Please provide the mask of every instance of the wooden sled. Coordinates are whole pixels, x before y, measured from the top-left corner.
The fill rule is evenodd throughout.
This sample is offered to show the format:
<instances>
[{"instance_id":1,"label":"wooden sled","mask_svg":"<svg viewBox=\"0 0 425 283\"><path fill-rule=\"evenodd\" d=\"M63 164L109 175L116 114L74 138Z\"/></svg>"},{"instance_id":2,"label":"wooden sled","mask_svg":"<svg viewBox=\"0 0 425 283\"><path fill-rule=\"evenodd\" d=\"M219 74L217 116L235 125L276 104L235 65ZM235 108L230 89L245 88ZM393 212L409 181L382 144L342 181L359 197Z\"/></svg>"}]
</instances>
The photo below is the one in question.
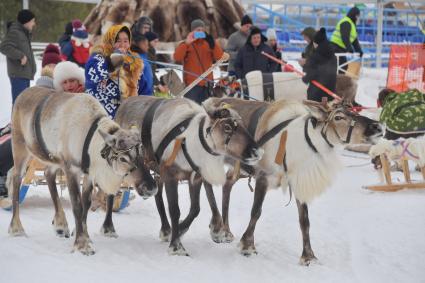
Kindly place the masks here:
<instances>
[{"instance_id":1,"label":"wooden sled","mask_svg":"<svg viewBox=\"0 0 425 283\"><path fill-rule=\"evenodd\" d=\"M393 183L392 181L389 162L387 157L384 155L380 155L381 165L382 163L382 169L384 176L386 184L380 185L376 185L364 186L364 188L375 191L390 192L395 192L404 189L425 189L425 167L422 167L421 170L423 181L421 182L415 182L411 180L411 178L407 159L402 159L402 168L405 180L405 182L401 183Z\"/></svg>"},{"instance_id":2,"label":"wooden sled","mask_svg":"<svg viewBox=\"0 0 425 283\"><path fill-rule=\"evenodd\" d=\"M35 186L40 185L45 185L47 184L43 174L45 169L45 165L34 159L32 159L29 164L27 171L20 189L19 200L20 205L24 201L28 191L31 185ZM114 206L114 211L116 212L121 210L125 208L129 205L130 195L130 191L126 185L121 193L120 191L115 199ZM60 188L63 189L66 187L66 179L64 174L60 170L58 174L57 173L56 181ZM12 208L12 204L4 206L0 205L3 209L10 211Z\"/></svg>"}]
</instances>

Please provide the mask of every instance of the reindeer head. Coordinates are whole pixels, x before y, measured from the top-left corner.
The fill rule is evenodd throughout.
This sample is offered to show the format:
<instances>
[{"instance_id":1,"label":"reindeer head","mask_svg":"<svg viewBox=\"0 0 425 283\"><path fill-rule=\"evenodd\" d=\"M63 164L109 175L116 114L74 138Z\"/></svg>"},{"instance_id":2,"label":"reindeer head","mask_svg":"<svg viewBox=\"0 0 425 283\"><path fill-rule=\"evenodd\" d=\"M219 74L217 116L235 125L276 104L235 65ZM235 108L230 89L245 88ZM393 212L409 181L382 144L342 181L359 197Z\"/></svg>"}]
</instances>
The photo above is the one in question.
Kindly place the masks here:
<instances>
[{"instance_id":1,"label":"reindeer head","mask_svg":"<svg viewBox=\"0 0 425 283\"><path fill-rule=\"evenodd\" d=\"M215 105L211 99L203 103L203 105L209 117L209 124L207 127L207 134L211 139L214 145L214 149L220 154L227 155L233 158L248 164L255 164L262 156L263 150L259 148L253 138L249 134L243 125L241 118L237 112L229 107L231 106L223 102L218 106Z\"/></svg>"},{"instance_id":2,"label":"reindeer head","mask_svg":"<svg viewBox=\"0 0 425 283\"><path fill-rule=\"evenodd\" d=\"M312 115L316 120L316 121L322 125L321 131L321 135L333 143L354 143L352 144L369 142L382 135L382 126L376 121L364 116L362 116L350 110L349 106L333 102L329 103L324 102L320 103L313 101L304 101L304 104L308 106Z\"/></svg>"},{"instance_id":3,"label":"reindeer head","mask_svg":"<svg viewBox=\"0 0 425 283\"><path fill-rule=\"evenodd\" d=\"M110 132L105 132L99 129L99 132L105 141L105 145L101 152L102 157L106 160L116 174L123 177L129 184L134 184L135 188L140 195L145 198L156 195L157 189L157 185L150 173L150 171L144 163L144 155L143 148L141 144L140 135L137 130L126 130L119 128L118 130Z\"/></svg>"}]
</instances>

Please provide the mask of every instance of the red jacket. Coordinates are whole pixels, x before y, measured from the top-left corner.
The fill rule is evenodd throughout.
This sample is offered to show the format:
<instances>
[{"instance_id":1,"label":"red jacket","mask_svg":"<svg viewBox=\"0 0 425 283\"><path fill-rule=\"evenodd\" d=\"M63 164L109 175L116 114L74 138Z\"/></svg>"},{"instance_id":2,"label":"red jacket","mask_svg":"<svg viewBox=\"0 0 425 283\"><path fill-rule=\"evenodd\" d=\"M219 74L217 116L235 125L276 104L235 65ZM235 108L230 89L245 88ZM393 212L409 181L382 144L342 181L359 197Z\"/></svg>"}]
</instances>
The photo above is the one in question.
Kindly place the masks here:
<instances>
[{"instance_id":1,"label":"red jacket","mask_svg":"<svg viewBox=\"0 0 425 283\"><path fill-rule=\"evenodd\" d=\"M216 41L213 49L211 49L207 41L203 39L198 39L188 45L184 42L178 45L175 51L174 56L174 60L178 63L183 64L184 71L186 71L183 76L186 86L193 82L197 78L209 68L211 67L213 63L222 57L223 51L218 42ZM206 80L201 80L197 85L203 86L206 84ZM213 79L213 75L211 72L207 77L211 80ZM196 51L198 54L197 56Z\"/></svg>"}]
</instances>

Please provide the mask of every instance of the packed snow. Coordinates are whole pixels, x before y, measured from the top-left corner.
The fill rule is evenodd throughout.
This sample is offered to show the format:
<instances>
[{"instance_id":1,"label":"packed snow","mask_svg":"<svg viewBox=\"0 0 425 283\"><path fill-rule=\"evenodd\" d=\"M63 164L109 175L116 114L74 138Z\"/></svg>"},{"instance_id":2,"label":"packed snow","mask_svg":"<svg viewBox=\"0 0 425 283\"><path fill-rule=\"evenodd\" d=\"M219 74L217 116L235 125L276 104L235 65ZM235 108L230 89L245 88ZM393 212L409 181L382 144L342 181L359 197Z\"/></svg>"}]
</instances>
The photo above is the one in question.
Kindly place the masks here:
<instances>
[{"instance_id":1,"label":"packed snow","mask_svg":"<svg viewBox=\"0 0 425 283\"><path fill-rule=\"evenodd\" d=\"M248 258L239 254L238 242L248 224L253 196L244 180L239 181L233 190L230 208L230 224L236 240L229 244L216 244L210 239L208 226L211 214L204 191L201 195L201 212L182 241L190 257L168 256L168 244L160 241L158 237L160 222L153 198L145 200L137 196L124 211L112 215L119 238L106 238L99 233L104 216L104 211L89 212L88 221L89 233L96 249L96 255L88 256L71 252L74 239L56 238L51 224L54 209L46 186L31 187L21 209L21 219L28 237L10 237L7 232L12 213L0 210L0 266L2 271L0 282L234 282L425 282L425 190L405 190L394 193L378 193L365 190L362 186L380 182L367 155L343 151L339 151L344 165L335 177L334 185L309 206L311 243L319 262L306 267L298 264L302 249L302 240L295 201L286 206L290 196L279 190L268 191L255 234L255 240L258 254ZM359 83L358 102L368 106L375 106L378 88L385 85L386 70L365 69ZM1 89L0 122L1 127L10 119L10 86L6 71L5 58L0 54L0 85ZM187 185L181 184L179 189L182 218L188 213L189 199ZM61 195L68 221L72 230L73 220L68 194L65 189ZM216 198L221 202L221 188L216 188ZM420 180L420 174L414 173L413 179ZM401 179L401 174L394 174L394 179Z\"/></svg>"}]
</instances>

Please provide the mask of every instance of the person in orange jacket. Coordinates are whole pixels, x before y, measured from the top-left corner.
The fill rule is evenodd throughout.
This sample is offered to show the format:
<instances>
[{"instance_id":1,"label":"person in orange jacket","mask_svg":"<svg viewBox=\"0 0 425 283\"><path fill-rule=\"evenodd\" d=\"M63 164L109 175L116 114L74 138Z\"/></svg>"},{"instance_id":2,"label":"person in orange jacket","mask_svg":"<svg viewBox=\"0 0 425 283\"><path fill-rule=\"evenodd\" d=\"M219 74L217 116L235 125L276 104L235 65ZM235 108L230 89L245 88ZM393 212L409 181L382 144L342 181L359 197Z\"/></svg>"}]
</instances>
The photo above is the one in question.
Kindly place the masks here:
<instances>
[{"instance_id":1,"label":"person in orange jacket","mask_svg":"<svg viewBox=\"0 0 425 283\"><path fill-rule=\"evenodd\" d=\"M201 19L197 19L191 22L191 32L187 35L186 40L180 43L177 47L174 54L174 60L178 63L183 64L184 74L183 76L185 85L187 86L213 65L214 61L219 60L223 55L223 51L218 42L213 39L213 37L205 32L205 24ZM201 80L198 84L185 94L185 97L194 101L200 104L208 98L212 90L212 86L205 80ZM211 72L207 77L208 80L212 80L213 76Z\"/></svg>"}]
</instances>

